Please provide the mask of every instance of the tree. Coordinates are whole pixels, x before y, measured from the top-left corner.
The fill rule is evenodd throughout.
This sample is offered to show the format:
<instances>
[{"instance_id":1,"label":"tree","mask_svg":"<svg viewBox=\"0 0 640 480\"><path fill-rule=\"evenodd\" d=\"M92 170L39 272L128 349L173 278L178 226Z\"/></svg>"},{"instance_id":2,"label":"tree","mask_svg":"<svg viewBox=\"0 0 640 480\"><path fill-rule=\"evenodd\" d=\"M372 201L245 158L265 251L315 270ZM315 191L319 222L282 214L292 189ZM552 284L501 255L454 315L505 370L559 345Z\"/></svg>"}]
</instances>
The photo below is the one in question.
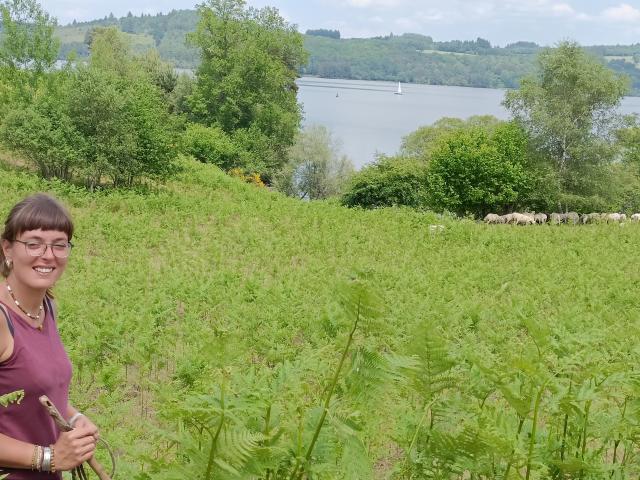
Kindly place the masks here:
<instances>
[{"instance_id":1,"label":"tree","mask_svg":"<svg viewBox=\"0 0 640 480\"><path fill-rule=\"evenodd\" d=\"M148 69L145 60L132 57L123 35L113 27L94 30L91 46L90 66L77 69L73 87L68 99L70 114L77 129L84 139L83 153L83 172L89 186L97 186L103 176L110 177L114 186L130 186L141 177L165 178L174 171L175 140L174 121L170 115L162 91L154 83L153 72Z\"/></svg>"},{"instance_id":2,"label":"tree","mask_svg":"<svg viewBox=\"0 0 640 480\"><path fill-rule=\"evenodd\" d=\"M71 91L71 81L67 70L50 74L56 78L39 86L32 102L27 105L17 105L10 109L0 127L0 139L4 145L21 154L35 166L42 177L49 178L55 177L65 180L70 180L74 170L80 163L80 150L82 146L82 139L77 131L69 114L69 107L66 101Z\"/></svg>"},{"instance_id":3,"label":"tree","mask_svg":"<svg viewBox=\"0 0 640 480\"><path fill-rule=\"evenodd\" d=\"M20 70L27 70L39 74L52 68L57 58L59 47L59 41L53 36L57 21L43 10L36 0L6 0L0 4L0 14L2 18L2 36L0 36L0 68L8 68L13 71Z\"/></svg>"},{"instance_id":4,"label":"tree","mask_svg":"<svg viewBox=\"0 0 640 480\"><path fill-rule=\"evenodd\" d=\"M430 159L432 151L438 146L440 140L454 131L460 130L475 126L493 129L504 122L491 115L473 116L466 120L448 117L443 117L431 125L418 128L417 130L404 137L401 145L400 154L405 157L409 157L428 162Z\"/></svg>"},{"instance_id":5,"label":"tree","mask_svg":"<svg viewBox=\"0 0 640 480\"><path fill-rule=\"evenodd\" d=\"M616 133L616 138L622 148L623 158L626 162L632 165L636 168L638 174L640 174L640 123L637 118L633 117L627 118L628 125L620 129Z\"/></svg>"},{"instance_id":6,"label":"tree","mask_svg":"<svg viewBox=\"0 0 640 480\"><path fill-rule=\"evenodd\" d=\"M301 111L297 102L295 81L299 67L306 62L306 54L303 47L302 35L297 32L294 26L287 24L274 8L246 9L244 0L209 0L199 7L200 19L196 31L189 36L190 42L201 49L201 63L197 71L197 82L190 102L195 119L209 126L217 125L229 135L239 129L255 129L267 138L281 164L272 166L277 169L284 161L286 148L292 144L301 120Z\"/></svg>"},{"instance_id":7,"label":"tree","mask_svg":"<svg viewBox=\"0 0 640 480\"><path fill-rule=\"evenodd\" d=\"M287 194L308 200L324 199L340 194L353 173L354 169L353 165L347 157L339 154L339 147L332 137L328 129L323 126L312 126L301 132L289 152L289 162L276 178L275 187Z\"/></svg>"},{"instance_id":8,"label":"tree","mask_svg":"<svg viewBox=\"0 0 640 480\"><path fill-rule=\"evenodd\" d=\"M53 36L56 20L48 15L35 0L0 0L0 17L1 21L0 30L0 121L14 105L28 105L34 93L38 79L54 65L58 53L59 43Z\"/></svg>"},{"instance_id":9,"label":"tree","mask_svg":"<svg viewBox=\"0 0 640 480\"><path fill-rule=\"evenodd\" d=\"M489 212L503 212L524 203L531 189L531 182L525 162L527 149L527 138L525 133L516 123L508 123L499 126L492 132L476 127L455 131L445 138L433 152L428 174L429 195L433 207L438 210L445 210L461 215L471 214L482 217Z\"/></svg>"},{"instance_id":10,"label":"tree","mask_svg":"<svg viewBox=\"0 0 640 480\"><path fill-rule=\"evenodd\" d=\"M613 143L613 133L621 120L615 111L621 99L628 89L628 80L617 75L573 42L563 42L553 49L546 49L538 56L536 73L523 79L519 90L507 92L503 103L513 116L527 131L532 141L533 148L544 158L549 159L557 170L565 188L571 192L576 193L582 190L583 180L592 172L599 172L594 166L610 163L615 154Z\"/></svg>"},{"instance_id":11,"label":"tree","mask_svg":"<svg viewBox=\"0 0 640 480\"><path fill-rule=\"evenodd\" d=\"M92 37L91 63L47 73L33 88L34 93L28 102L12 104L0 130L0 137L6 146L20 153L36 167L44 178L56 177L67 180L77 177L83 178L88 186L95 187L108 178L114 186L130 186L141 177L163 179L174 171L174 119L170 116L163 92L154 84L153 69L146 68L145 62L130 56L128 47L119 33L114 28L96 30Z\"/></svg>"},{"instance_id":12,"label":"tree","mask_svg":"<svg viewBox=\"0 0 640 480\"><path fill-rule=\"evenodd\" d=\"M217 126L209 127L199 124L188 124L182 139L182 150L184 153L192 156L201 162L214 164L224 170L229 170L239 166L239 161L240 153L230 137Z\"/></svg>"},{"instance_id":13,"label":"tree","mask_svg":"<svg viewBox=\"0 0 640 480\"><path fill-rule=\"evenodd\" d=\"M326 38L340 39L340 30L316 29L309 29L305 31L305 35L313 36L328 37Z\"/></svg>"}]
</instances>

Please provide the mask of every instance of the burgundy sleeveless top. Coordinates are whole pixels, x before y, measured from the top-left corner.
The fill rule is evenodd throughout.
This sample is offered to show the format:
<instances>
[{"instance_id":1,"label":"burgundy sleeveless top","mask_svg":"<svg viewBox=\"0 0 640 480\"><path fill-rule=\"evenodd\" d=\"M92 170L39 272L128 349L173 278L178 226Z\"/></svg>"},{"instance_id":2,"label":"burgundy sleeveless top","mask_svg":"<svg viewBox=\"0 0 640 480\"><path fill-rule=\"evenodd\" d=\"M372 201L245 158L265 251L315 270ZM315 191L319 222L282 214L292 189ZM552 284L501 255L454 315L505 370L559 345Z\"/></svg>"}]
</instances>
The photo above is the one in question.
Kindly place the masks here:
<instances>
[{"instance_id":1,"label":"burgundy sleeveless top","mask_svg":"<svg viewBox=\"0 0 640 480\"><path fill-rule=\"evenodd\" d=\"M69 386L72 374L72 367L59 336L50 300L46 298L45 303L45 317L42 331L32 328L7 305L4 305L9 315L14 341L13 354L4 362L0 363L0 395L24 389L24 398L20 404L11 404L5 408L0 406L0 433L19 440L43 446L48 446L56 441L59 435L59 430L38 399L42 395L47 395L64 417L67 411ZM31 471L27 469L12 469L0 467L0 474L9 473L8 480L45 480L62 479L62 475ZM0 310L0 321L6 321L3 314Z\"/></svg>"}]
</instances>

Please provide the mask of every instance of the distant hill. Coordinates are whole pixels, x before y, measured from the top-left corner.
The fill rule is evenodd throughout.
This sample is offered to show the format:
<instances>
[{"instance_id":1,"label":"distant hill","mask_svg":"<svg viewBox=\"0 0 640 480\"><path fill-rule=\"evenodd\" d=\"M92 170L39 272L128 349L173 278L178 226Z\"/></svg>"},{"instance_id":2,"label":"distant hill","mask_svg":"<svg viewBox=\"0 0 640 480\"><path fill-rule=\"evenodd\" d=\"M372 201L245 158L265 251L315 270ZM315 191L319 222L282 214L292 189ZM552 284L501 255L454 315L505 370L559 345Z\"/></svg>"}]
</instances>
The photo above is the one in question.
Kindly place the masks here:
<instances>
[{"instance_id":1,"label":"distant hill","mask_svg":"<svg viewBox=\"0 0 640 480\"><path fill-rule=\"evenodd\" d=\"M543 48L532 42L519 42L503 47L492 46L488 40L480 38L474 41L434 41L431 37L417 34L392 35L365 39L341 39L338 31L311 30L305 36L305 45L310 54L309 64L301 70L301 74L332 78L397 81L441 85L450 85L489 88L517 88L519 79L533 71L535 55ZM88 22L75 23L56 29L61 42L61 60L74 50L81 58L88 54L86 39L87 31L97 26L116 26L129 35L133 49L140 52L155 46L163 58L179 68L192 69L198 67L199 51L185 44L185 34L194 30L198 19L197 10L174 10L166 14L134 16L130 14L121 18L111 16ZM614 70L628 75L632 78L633 94L640 95L640 43L626 46L589 46L585 48L602 59Z\"/></svg>"}]
</instances>

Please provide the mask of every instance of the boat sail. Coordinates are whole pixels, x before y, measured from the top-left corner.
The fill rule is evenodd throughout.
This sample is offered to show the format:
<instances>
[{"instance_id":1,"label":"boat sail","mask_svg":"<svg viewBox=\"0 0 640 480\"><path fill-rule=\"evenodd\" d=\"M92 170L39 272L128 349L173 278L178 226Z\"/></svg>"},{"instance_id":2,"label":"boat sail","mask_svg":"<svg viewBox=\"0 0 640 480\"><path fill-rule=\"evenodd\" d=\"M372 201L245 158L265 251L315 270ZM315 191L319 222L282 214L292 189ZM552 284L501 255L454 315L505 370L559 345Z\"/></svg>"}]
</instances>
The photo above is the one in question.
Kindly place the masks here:
<instances>
[{"instance_id":1,"label":"boat sail","mask_svg":"<svg viewBox=\"0 0 640 480\"><path fill-rule=\"evenodd\" d=\"M399 81L398 84L397 91L395 93L396 95L400 95L404 94L402 92L401 84Z\"/></svg>"}]
</instances>

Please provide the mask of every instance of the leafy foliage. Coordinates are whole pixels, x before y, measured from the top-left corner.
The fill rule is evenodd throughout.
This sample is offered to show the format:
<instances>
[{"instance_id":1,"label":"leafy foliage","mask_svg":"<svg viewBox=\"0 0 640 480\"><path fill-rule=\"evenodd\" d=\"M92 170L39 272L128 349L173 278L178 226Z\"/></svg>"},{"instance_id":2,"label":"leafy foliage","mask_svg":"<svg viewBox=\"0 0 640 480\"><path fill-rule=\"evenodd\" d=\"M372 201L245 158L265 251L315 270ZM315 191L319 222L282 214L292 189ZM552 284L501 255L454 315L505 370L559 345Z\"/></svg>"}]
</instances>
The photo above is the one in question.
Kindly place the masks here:
<instances>
[{"instance_id":1,"label":"leafy foliage","mask_svg":"<svg viewBox=\"0 0 640 480\"><path fill-rule=\"evenodd\" d=\"M527 138L523 131L515 124L504 124L496 128L492 134L482 129L472 129L456 132L444 139L432 154L428 175L429 190L433 206L437 209L450 211L460 215L470 213L481 216L491 212L502 212L521 204L529 189L529 178L526 165L523 160L527 152Z\"/></svg>"},{"instance_id":2,"label":"leafy foliage","mask_svg":"<svg viewBox=\"0 0 640 480\"><path fill-rule=\"evenodd\" d=\"M23 389L18 391L13 392L6 394L0 395L0 406L6 407L10 404L15 403L19 404L24 397L24 393Z\"/></svg>"},{"instance_id":3,"label":"leafy foliage","mask_svg":"<svg viewBox=\"0 0 640 480\"><path fill-rule=\"evenodd\" d=\"M597 167L610 162L615 158L615 149L612 143L614 130L621 125L620 118L615 110L628 88L628 80L615 74L588 54L577 43L563 42L555 49L544 50L539 56L536 74L524 79L519 90L507 92L504 103L514 117L527 131L536 150L550 159L557 170L565 188L569 193L582 194L598 194L598 189L590 188L582 179L597 177L600 171ZM607 187L603 184L600 191L606 191Z\"/></svg>"},{"instance_id":4,"label":"leafy foliage","mask_svg":"<svg viewBox=\"0 0 640 480\"><path fill-rule=\"evenodd\" d=\"M353 176L342 197L342 203L346 206L355 207L374 208L390 206L407 206L417 208L426 208L428 204L427 169L424 163L419 161L380 156L374 163L363 168Z\"/></svg>"},{"instance_id":5,"label":"leafy foliage","mask_svg":"<svg viewBox=\"0 0 640 480\"><path fill-rule=\"evenodd\" d=\"M225 170L229 170L239 165L239 150L227 134L217 126L209 127L198 124L189 124L183 136L182 143L182 148L183 152L194 157L201 162L214 164Z\"/></svg>"},{"instance_id":6,"label":"leafy foliage","mask_svg":"<svg viewBox=\"0 0 640 480\"><path fill-rule=\"evenodd\" d=\"M485 128L490 131L497 126L504 123L495 117L487 115L485 116L472 116L466 120L463 120L458 118L444 117L430 125L421 127L403 138L399 153L401 156L418 159L429 163L433 150L439 145L439 141L444 137L448 136L452 132L467 129L471 127Z\"/></svg>"},{"instance_id":7,"label":"leafy foliage","mask_svg":"<svg viewBox=\"0 0 640 480\"><path fill-rule=\"evenodd\" d=\"M32 162L44 178L56 177L64 180L83 179L86 185L93 188L103 183L105 176L115 186L131 186L142 178L164 179L174 172L175 138L176 120L170 116L162 88L155 73L161 70L157 63L153 64L146 57L141 61L130 54L127 44L115 29L94 31L90 64L73 68L69 65L61 71L49 73L32 90L30 96L21 101L15 100L10 105L0 131L3 143Z\"/></svg>"},{"instance_id":8,"label":"leafy foliage","mask_svg":"<svg viewBox=\"0 0 640 480\"><path fill-rule=\"evenodd\" d=\"M36 0L5 0L0 5L0 14L2 18L2 34L0 38L0 69L7 69L13 71L29 69L37 75L51 69L57 58L59 43L53 34L57 22L45 12Z\"/></svg>"},{"instance_id":9,"label":"leafy foliage","mask_svg":"<svg viewBox=\"0 0 640 480\"><path fill-rule=\"evenodd\" d=\"M202 61L197 71L197 81L190 101L192 113L197 121L210 126L216 125L228 134L241 131L256 133L269 143L270 150L276 153L274 160L265 162L265 173L272 173L282 164L286 147L292 144L301 121L300 108L297 102L295 81L298 67L306 61L300 34L283 20L275 9L269 8L258 10L246 9L244 0L210 0L199 7L200 20L196 31L188 38L201 49ZM264 149L246 142L247 150L255 154Z\"/></svg>"},{"instance_id":10,"label":"leafy foliage","mask_svg":"<svg viewBox=\"0 0 640 480\"><path fill-rule=\"evenodd\" d=\"M327 198L341 194L354 171L353 165L347 157L339 155L339 146L325 127L321 126L311 126L298 134L295 143L291 148L289 152L287 165L277 174L275 184L276 188L286 194L300 198L312 200Z\"/></svg>"}]
</instances>

